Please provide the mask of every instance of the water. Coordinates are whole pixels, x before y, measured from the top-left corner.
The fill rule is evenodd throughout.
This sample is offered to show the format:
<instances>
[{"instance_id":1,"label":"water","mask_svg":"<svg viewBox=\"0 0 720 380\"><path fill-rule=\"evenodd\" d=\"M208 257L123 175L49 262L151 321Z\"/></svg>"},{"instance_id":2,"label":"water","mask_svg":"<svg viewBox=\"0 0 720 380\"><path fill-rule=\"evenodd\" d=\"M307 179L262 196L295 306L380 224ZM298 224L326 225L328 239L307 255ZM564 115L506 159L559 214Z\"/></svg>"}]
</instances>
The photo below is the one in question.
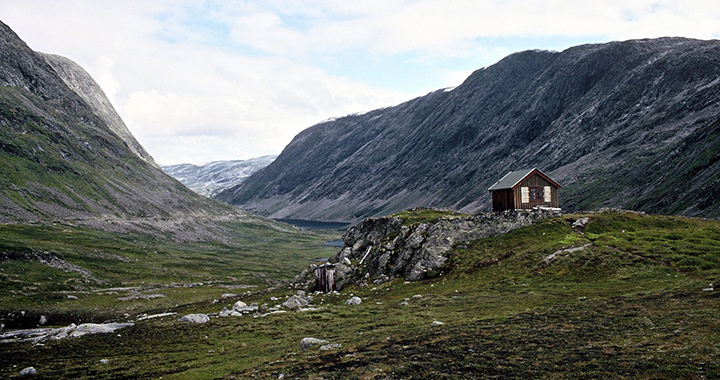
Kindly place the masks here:
<instances>
[{"instance_id":1,"label":"water","mask_svg":"<svg viewBox=\"0 0 720 380\"><path fill-rule=\"evenodd\" d=\"M350 223L342 222L327 222L310 220L296 219L274 219L277 221L293 225L301 228L308 229L347 229L350 225Z\"/></svg>"}]
</instances>

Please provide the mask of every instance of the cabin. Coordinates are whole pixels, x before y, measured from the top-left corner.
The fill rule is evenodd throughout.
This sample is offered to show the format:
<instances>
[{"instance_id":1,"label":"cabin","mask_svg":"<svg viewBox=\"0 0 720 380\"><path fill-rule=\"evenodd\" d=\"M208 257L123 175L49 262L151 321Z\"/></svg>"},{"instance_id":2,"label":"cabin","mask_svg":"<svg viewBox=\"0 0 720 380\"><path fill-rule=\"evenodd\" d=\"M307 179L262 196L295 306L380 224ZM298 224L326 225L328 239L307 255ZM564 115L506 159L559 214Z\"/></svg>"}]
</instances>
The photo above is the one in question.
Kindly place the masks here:
<instances>
[{"instance_id":1,"label":"cabin","mask_svg":"<svg viewBox=\"0 0 720 380\"><path fill-rule=\"evenodd\" d=\"M488 189L492 196L492 207L493 211L515 210L522 209L531 209L535 207L544 207L559 208L558 191L561 187L558 183L546 175L536 168L514 171L508 173Z\"/></svg>"}]
</instances>

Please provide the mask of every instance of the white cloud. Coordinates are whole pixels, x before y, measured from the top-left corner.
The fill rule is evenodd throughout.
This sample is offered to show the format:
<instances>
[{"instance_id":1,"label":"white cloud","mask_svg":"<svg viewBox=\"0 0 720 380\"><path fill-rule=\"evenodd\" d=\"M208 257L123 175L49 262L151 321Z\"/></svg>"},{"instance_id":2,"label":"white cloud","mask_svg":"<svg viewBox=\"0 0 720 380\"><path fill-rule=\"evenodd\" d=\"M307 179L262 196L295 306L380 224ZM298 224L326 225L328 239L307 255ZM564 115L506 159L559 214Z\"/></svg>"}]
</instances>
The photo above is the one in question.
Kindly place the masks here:
<instances>
[{"instance_id":1,"label":"white cloud","mask_svg":"<svg viewBox=\"0 0 720 380\"><path fill-rule=\"evenodd\" d=\"M563 49L571 43L668 36L720 38L720 2L713 0L682 1L658 0L583 2L579 1L451 0L283 1L279 0L215 1L172 0L156 1L129 0L110 2L87 0L0 0L0 17L34 49L62 55L77 61L97 80L139 141L161 163L195 162L251 157L279 152L296 133L318 121L331 117L383 107L441 87L456 85L473 70L493 63L516 49L537 48ZM389 85L372 78L388 78L381 71L392 68L389 72L408 76Z\"/></svg>"}]
</instances>

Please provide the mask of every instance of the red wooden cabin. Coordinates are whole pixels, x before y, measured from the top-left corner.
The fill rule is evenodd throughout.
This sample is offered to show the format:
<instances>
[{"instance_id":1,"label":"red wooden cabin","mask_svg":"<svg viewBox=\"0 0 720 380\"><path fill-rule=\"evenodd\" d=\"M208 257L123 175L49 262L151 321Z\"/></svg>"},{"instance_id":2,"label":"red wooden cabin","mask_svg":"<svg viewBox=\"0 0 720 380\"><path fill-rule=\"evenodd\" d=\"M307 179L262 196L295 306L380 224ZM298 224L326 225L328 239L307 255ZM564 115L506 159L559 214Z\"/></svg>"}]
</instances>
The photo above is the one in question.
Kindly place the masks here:
<instances>
[{"instance_id":1,"label":"red wooden cabin","mask_svg":"<svg viewBox=\"0 0 720 380\"><path fill-rule=\"evenodd\" d=\"M492 199L493 211L497 211L523 209L530 209L537 206L559 208L558 191L561 187L558 183L546 175L536 168L510 172L488 189L491 193Z\"/></svg>"}]
</instances>

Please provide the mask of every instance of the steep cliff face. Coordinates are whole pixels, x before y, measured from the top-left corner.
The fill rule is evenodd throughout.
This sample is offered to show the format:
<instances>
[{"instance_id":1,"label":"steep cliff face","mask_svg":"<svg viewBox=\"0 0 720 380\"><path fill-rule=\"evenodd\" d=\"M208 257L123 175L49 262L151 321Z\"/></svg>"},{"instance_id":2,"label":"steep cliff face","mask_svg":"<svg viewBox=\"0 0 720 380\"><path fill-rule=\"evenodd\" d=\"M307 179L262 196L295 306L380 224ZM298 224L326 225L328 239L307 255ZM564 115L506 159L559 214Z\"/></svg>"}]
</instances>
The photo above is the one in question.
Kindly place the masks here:
<instances>
[{"instance_id":1,"label":"steep cliff face","mask_svg":"<svg viewBox=\"0 0 720 380\"><path fill-rule=\"evenodd\" d=\"M82 219L102 217L165 217L181 213L205 214L231 212L230 208L197 195L161 171L132 137L114 112L103 94L80 68L63 60L34 52L7 26L0 22L0 168L0 222L58 219ZM54 67L64 73L60 76Z\"/></svg>"},{"instance_id":2,"label":"steep cliff face","mask_svg":"<svg viewBox=\"0 0 720 380\"><path fill-rule=\"evenodd\" d=\"M369 218L348 229L344 236L344 248L330 260L335 263L334 271L335 284L339 290L348 285L377 284L400 278L410 281L415 281L438 275L444 270L451 251L456 244L499 235L521 227L527 226L547 217L560 215L558 210L541 209L470 215L444 212L439 216L420 221L413 221L413 215L421 215L427 211L434 214L438 211L426 210L417 210L387 217ZM307 282L312 267L299 277Z\"/></svg>"},{"instance_id":3,"label":"steep cliff face","mask_svg":"<svg viewBox=\"0 0 720 380\"><path fill-rule=\"evenodd\" d=\"M659 213L720 217L720 94L720 42L664 38L578 46L560 52L528 51L511 55L492 66L476 71L462 85L450 91L438 91L400 105L318 124L300 133L273 163L235 188L221 193L218 198L269 216L332 220L357 220L418 206L447 207L470 212L488 210L491 205L487 188L509 171L537 166L564 185L560 195L561 208L572 210L620 207Z\"/></svg>"}]
</instances>

